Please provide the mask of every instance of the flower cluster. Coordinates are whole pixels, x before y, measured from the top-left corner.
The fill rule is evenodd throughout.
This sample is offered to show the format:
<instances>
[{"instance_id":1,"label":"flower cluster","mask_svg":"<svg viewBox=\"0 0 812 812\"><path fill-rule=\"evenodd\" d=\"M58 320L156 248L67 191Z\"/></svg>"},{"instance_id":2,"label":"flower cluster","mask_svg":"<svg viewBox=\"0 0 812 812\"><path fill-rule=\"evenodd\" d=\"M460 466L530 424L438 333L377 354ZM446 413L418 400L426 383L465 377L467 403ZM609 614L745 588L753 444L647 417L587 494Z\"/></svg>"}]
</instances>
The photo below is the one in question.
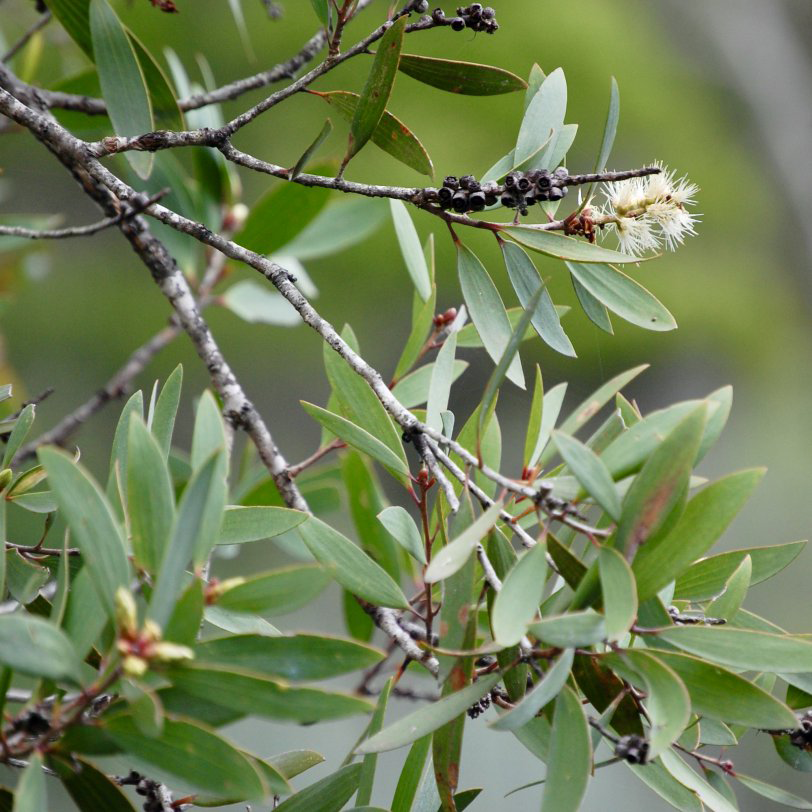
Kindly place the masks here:
<instances>
[{"instance_id":1,"label":"flower cluster","mask_svg":"<svg viewBox=\"0 0 812 812\"><path fill-rule=\"evenodd\" d=\"M631 256L641 256L647 252L659 250L663 247L673 250L684 241L685 236L695 235L695 226L699 215L688 211L686 207L694 204L699 187L685 178L675 179L675 172L657 164L661 169L660 173L642 177L607 183L603 190L607 200L605 208L594 211L593 219L616 233L620 249Z\"/></svg>"}]
</instances>

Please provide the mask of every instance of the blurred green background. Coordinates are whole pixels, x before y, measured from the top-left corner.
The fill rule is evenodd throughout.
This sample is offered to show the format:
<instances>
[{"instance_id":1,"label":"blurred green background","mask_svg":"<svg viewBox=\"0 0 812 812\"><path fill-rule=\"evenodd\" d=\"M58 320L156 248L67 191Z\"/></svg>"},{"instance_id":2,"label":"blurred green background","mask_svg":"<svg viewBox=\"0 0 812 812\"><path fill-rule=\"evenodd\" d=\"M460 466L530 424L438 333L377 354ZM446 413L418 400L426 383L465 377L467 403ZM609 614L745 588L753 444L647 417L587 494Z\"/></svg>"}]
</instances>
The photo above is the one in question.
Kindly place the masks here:
<instances>
[{"instance_id":1,"label":"blurred green background","mask_svg":"<svg viewBox=\"0 0 812 812\"><path fill-rule=\"evenodd\" d=\"M628 169L660 159L701 186L699 234L678 251L633 271L672 311L680 326L674 333L647 333L615 319L615 336L598 332L578 309L562 265L539 263L556 303L576 305L564 322L579 358L560 357L536 341L524 345L525 370L539 362L547 387L566 379L571 405L621 370L646 361L653 366L627 389L645 411L733 383L734 407L728 428L701 472L710 477L738 468L766 464L771 472L723 541L730 548L804 539L812 518L812 319L812 223L812 106L812 6L805 0L716 0L711 4L673 0L583 0L579 3L507 0L494 3L502 29L493 37L443 29L409 36L405 51L499 65L526 77L534 61L548 72L562 65L569 83L569 121L580 125L568 162L571 171L590 171L600 141L612 74L620 85L621 115L611 166ZM167 304L117 232L0 255L2 380L15 383L15 404L51 385L57 390L37 411L41 430L84 400L169 317ZM316 28L307 0L282 0L284 19L269 21L260 0L241 0L254 57L247 54L228 4L211 0L177 0L180 15L162 15L145 0L113 4L157 57L168 46L179 54L193 80L202 80L195 56L205 54L218 84L264 69L292 55ZM290 461L304 458L317 446L319 431L298 406L299 399L325 402L321 340L306 327L279 328L246 324L221 307L209 312L209 324ZM385 374L391 373L409 329L412 290L391 229L386 223L370 240L337 256L306 263L319 292L315 305L333 325L352 324L366 358ZM451 96L400 75L389 108L417 133L433 159L437 174L481 174L513 145L522 113L522 94L485 98ZM11 129L0 134L0 213L65 213L65 224L89 223L99 216L61 167L24 133ZM475 808L538 808L538 788L502 801L503 792L544 775L541 765L513 739L488 733L481 722L468 725L460 787L488 786ZM331 112L319 98L300 94L241 131L236 146L280 165L292 165ZM808 586L812 555L808 550L791 569L754 591L746 606L791 630L810 632ZM49 25L41 41L13 60L13 69L49 85L87 65L57 24ZM584 810L668 808L621 767L597 773ZM765 734L736 757L736 768L810 796L810 781L779 762ZM185 416L207 376L183 337L159 356L138 384L146 388L181 361L185 364ZM349 167L350 180L422 186L427 181L371 145ZM437 232L439 310L460 304L451 240L433 217L414 214L421 237ZM507 470L518 465L529 400L513 387L499 401ZM313 730L258 724L236 728L235 735L265 753L313 744ZM85 461L97 472L103 471L118 410L115 405L93 419L78 437ZM476 351L451 403L461 423L483 388L492 365ZM359 722L325 725L316 744L334 769L363 725ZM29 0L0 0L0 34L8 45L37 18ZM359 90L372 60L358 57L318 82L314 88ZM460 235L489 265L507 303L515 305L494 247L484 234ZM365 34L388 7L379 0L345 34L345 45ZM335 129L318 156L341 157L348 127L333 114ZM385 755L379 802L387 802L402 754ZM278 180L240 173L249 205ZM324 613L284 618L283 628L323 627ZM259 90L223 107L229 118L263 96ZM270 552L220 566L267 568ZM769 801L739 794L745 811L773 808ZM180 425L180 443L188 440L190 420ZM327 619L340 632L340 617L333 611ZM250 278L248 271L235 268L233 278Z\"/></svg>"}]
</instances>

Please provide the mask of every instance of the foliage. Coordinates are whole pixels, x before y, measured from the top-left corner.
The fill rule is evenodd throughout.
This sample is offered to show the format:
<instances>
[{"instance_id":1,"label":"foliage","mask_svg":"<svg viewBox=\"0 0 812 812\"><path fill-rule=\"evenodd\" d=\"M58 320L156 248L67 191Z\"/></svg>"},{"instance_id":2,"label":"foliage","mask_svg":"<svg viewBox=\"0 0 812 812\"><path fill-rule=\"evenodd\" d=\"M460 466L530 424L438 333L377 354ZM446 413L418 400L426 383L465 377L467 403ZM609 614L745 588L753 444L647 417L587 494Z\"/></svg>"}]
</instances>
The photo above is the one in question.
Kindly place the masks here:
<instances>
[{"instance_id":1,"label":"foliage","mask_svg":"<svg viewBox=\"0 0 812 812\"><path fill-rule=\"evenodd\" d=\"M729 388L645 414L621 391L643 368L618 375L563 417L563 386L545 391L541 369L526 377L520 347L537 337L558 353L576 354L531 254L551 256L570 277L581 309L599 328L612 332L610 313L645 330L671 330L677 325L665 306L638 281L654 252L694 234L696 187L658 165L606 173L620 110L615 80L595 172L575 175L562 166L578 128L566 120L565 72L532 66L527 82L500 68L406 54L403 41L425 29L496 31L493 15L474 4L452 19L407 1L376 29L357 45L341 50L342 33L368 3L312 1L330 56L314 71L228 125L222 125L216 89L207 104L191 104L196 92L177 57L167 56L177 94L159 64L106 0L48 0L52 13L94 66L80 85L102 95L92 161L122 151L135 174L119 187L90 163L98 181L132 208L107 217L138 247L137 210L177 230L159 232L186 275L152 270L157 282L189 287L172 287L176 318L208 364L213 386L199 397L188 455L172 443L181 389L181 367L149 396L137 391L123 407L103 482L73 455L41 441L27 447L37 407L31 403L3 421L0 524L6 548L0 566L0 705L6 712L1 761L22 769L15 788L1 791L16 811L44 809L50 782L60 781L79 810L133 810L132 786L150 810L271 801L286 810L370 809L380 752L410 746L389 810L476 808L478 790L458 787L462 738L475 725L514 736L548 768L543 789L543 810L578 810L593 769L618 760L675 809L736 809L726 777L758 794L800 809L812 804L736 769L715 747L732 747L751 730L770 733L779 757L798 770L811 770L812 706L812 643L742 608L750 588L790 565L804 544L799 542L707 555L761 480L761 470L738 471L709 484L694 470L720 437L732 405ZM417 136L386 109L399 71L440 91L482 96L524 91L524 114L513 149L478 180L446 177L441 188L414 189L345 182L353 157L371 142L418 173L432 176L433 164ZM283 327L305 321L324 338L328 401L301 406L322 428L322 446L296 467L286 463L236 381L226 375L199 311L215 303L244 318ZM388 384L365 360L349 325L338 335L306 301L317 293L302 263L361 241L389 215L414 292L411 333ZM247 209L234 166L259 167L229 144L230 134L344 60L376 48L362 87L314 92L345 118L350 131L339 169L311 164L334 127L329 120L291 169L265 164L259 170L284 180ZM253 716L308 725L356 715L370 717L363 737L328 775L294 792L289 780L324 760L315 750L251 754L220 728ZM464 306L437 315L434 238L421 245L408 205L441 219L452 233ZM346 635L283 632L269 621L317 601L332 581L343 589ZM531 391L521 470L503 473L498 395L505 382ZM291 566L220 580L210 575L213 560L243 544L277 544L300 559ZM468 365L455 356L461 347L484 349L490 378L464 423L448 408L453 387ZM472 226L495 236L518 304L507 308L494 281L503 268L487 267L459 235ZM226 285L225 261L204 266L192 237L260 271L265 279ZM6 517L18 510L45 518L42 533L24 540L8 539ZM396 721L388 720L390 702L413 696L429 674L436 696ZM17 252L42 222L8 222L2 250ZM361 685L351 693L320 682L360 671ZM557 214L571 185L588 190L567 215ZM166 150L194 147L194 176ZM165 185L171 189L164 209L137 195ZM109 776L104 760L114 755L132 766L128 776ZM245 428L254 443L236 460L232 432ZM5 89L3 113L29 126ZM71 119L56 139L74 145ZM361 196L333 202L333 189ZM502 208L516 210L513 221L497 220ZM26 89L7 80L23 105ZM38 465L20 464L36 449Z\"/></svg>"}]
</instances>

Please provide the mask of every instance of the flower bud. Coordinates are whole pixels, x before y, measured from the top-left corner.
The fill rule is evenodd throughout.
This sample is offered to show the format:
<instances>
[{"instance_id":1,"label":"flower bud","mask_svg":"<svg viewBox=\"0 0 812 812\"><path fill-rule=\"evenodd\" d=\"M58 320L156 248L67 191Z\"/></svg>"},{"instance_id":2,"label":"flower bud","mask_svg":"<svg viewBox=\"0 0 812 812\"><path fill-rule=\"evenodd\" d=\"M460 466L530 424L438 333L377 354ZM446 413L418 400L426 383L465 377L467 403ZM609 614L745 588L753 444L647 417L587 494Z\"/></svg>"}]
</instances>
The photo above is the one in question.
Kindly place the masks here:
<instances>
[{"instance_id":1,"label":"flower bud","mask_svg":"<svg viewBox=\"0 0 812 812\"><path fill-rule=\"evenodd\" d=\"M127 676L134 677L141 677L147 672L148 664L143 658L133 655L127 655L122 662L122 670Z\"/></svg>"},{"instance_id":2,"label":"flower bud","mask_svg":"<svg viewBox=\"0 0 812 812\"><path fill-rule=\"evenodd\" d=\"M166 641L162 641L155 644L152 648L152 655L154 659L160 662L174 662L182 660L190 660L195 658L193 652L189 647Z\"/></svg>"},{"instance_id":3,"label":"flower bud","mask_svg":"<svg viewBox=\"0 0 812 812\"><path fill-rule=\"evenodd\" d=\"M162 637L162 632L161 627L153 620L149 619L144 622L143 629L143 633L146 638L152 641L159 641Z\"/></svg>"},{"instance_id":4,"label":"flower bud","mask_svg":"<svg viewBox=\"0 0 812 812\"><path fill-rule=\"evenodd\" d=\"M11 482L13 478L13 473L11 469L7 468L0 471L0 493L6 489Z\"/></svg>"},{"instance_id":5,"label":"flower bud","mask_svg":"<svg viewBox=\"0 0 812 812\"><path fill-rule=\"evenodd\" d=\"M130 591L121 585L115 593L115 614L117 626L122 632L128 636L135 635L137 628L137 609L134 597Z\"/></svg>"}]
</instances>

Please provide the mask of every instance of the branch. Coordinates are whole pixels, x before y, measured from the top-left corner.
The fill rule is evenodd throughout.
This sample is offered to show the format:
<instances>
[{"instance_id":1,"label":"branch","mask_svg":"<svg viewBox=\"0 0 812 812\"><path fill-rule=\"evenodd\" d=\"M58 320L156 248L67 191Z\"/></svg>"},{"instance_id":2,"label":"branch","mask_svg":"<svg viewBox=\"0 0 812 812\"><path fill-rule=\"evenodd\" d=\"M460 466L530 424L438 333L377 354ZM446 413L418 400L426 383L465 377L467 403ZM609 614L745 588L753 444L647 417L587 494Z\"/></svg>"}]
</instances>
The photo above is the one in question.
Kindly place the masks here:
<instances>
[{"instance_id":1,"label":"branch","mask_svg":"<svg viewBox=\"0 0 812 812\"><path fill-rule=\"evenodd\" d=\"M15 55L21 51L34 35L48 24L51 20L52 16L50 11L46 11L20 38L15 44L10 47L8 51L0 57L0 62L4 63L10 61Z\"/></svg>"}]
</instances>

